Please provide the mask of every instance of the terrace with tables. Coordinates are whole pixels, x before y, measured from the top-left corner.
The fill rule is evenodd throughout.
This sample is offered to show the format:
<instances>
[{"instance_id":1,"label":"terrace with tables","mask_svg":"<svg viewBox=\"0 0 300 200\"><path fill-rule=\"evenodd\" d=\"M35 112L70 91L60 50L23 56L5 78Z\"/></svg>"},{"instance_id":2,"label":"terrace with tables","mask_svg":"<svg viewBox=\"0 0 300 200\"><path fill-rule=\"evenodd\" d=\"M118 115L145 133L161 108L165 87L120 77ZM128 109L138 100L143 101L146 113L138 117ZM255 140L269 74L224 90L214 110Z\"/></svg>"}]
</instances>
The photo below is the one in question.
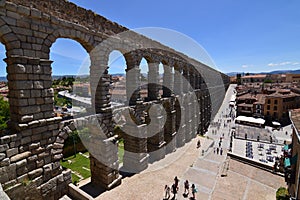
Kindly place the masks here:
<instances>
[{"instance_id":1,"label":"terrace with tables","mask_svg":"<svg viewBox=\"0 0 300 200\"><path fill-rule=\"evenodd\" d=\"M283 154L283 145L275 144L271 144L253 141L250 141L238 139L233 139L233 144L232 153L239 156L243 158L247 158L255 161L270 166L274 166L276 160L280 160L279 159Z\"/></svg>"}]
</instances>

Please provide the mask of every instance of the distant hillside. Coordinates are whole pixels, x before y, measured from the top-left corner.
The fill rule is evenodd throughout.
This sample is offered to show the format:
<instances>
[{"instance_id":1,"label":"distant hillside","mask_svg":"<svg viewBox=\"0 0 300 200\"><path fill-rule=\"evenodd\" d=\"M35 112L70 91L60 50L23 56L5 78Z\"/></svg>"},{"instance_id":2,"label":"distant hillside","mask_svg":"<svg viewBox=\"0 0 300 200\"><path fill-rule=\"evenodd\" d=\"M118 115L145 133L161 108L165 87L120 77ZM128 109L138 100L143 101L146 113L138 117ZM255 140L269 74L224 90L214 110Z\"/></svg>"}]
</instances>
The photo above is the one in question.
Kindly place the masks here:
<instances>
[{"instance_id":1,"label":"distant hillside","mask_svg":"<svg viewBox=\"0 0 300 200\"><path fill-rule=\"evenodd\" d=\"M249 74L284 74L288 73L293 74L300 74L300 69L296 70L279 70L268 72L252 73ZM231 76L236 76L236 74L245 74L245 72L229 72L231 73L226 73L226 75Z\"/></svg>"},{"instance_id":2,"label":"distant hillside","mask_svg":"<svg viewBox=\"0 0 300 200\"><path fill-rule=\"evenodd\" d=\"M0 82L4 82L2 81L7 82L7 80L6 76L2 76L4 77L0 77Z\"/></svg>"}]
</instances>

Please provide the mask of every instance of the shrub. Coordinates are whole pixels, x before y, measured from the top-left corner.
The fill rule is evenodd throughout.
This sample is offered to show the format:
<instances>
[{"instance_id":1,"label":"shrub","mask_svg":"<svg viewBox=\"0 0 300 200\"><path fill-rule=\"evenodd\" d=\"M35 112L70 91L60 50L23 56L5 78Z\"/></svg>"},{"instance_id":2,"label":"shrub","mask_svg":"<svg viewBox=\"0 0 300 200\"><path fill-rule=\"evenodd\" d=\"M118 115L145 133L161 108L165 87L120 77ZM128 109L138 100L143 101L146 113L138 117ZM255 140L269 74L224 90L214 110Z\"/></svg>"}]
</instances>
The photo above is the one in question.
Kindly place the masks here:
<instances>
[{"instance_id":1,"label":"shrub","mask_svg":"<svg viewBox=\"0 0 300 200\"><path fill-rule=\"evenodd\" d=\"M285 187L281 187L277 190L276 195L276 200L289 200L289 195L288 191Z\"/></svg>"},{"instance_id":2,"label":"shrub","mask_svg":"<svg viewBox=\"0 0 300 200\"><path fill-rule=\"evenodd\" d=\"M9 120L10 114L9 108L9 104L8 102L4 100L2 96L0 96L0 130L3 130L7 128L7 121Z\"/></svg>"}]
</instances>

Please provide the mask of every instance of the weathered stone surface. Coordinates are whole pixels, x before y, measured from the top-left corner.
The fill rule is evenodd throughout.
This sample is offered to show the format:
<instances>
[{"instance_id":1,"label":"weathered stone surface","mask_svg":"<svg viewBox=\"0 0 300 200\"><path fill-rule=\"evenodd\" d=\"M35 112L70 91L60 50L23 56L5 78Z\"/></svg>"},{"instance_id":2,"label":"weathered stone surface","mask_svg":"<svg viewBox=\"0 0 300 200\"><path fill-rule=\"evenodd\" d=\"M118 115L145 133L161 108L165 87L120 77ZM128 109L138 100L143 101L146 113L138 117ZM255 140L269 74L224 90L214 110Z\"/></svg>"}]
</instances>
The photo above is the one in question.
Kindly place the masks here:
<instances>
[{"instance_id":1,"label":"weathered stone surface","mask_svg":"<svg viewBox=\"0 0 300 200\"><path fill-rule=\"evenodd\" d=\"M25 159L22 160L17 162L16 163L17 168L19 168L25 166L27 164L27 160Z\"/></svg>"},{"instance_id":2,"label":"weathered stone surface","mask_svg":"<svg viewBox=\"0 0 300 200\"><path fill-rule=\"evenodd\" d=\"M31 152L27 152L29 151L25 152L19 154L12 157L11 158L10 160L13 164L13 162L17 162L18 161L26 158L30 156L31 154Z\"/></svg>"},{"instance_id":3,"label":"weathered stone surface","mask_svg":"<svg viewBox=\"0 0 300 200\"><path fill-rule=\"evenodd\" d=\"M1 153L7 150L8 148L9 150L9 148L8 144L3 144L1 145L0 146L0 153Z\"/></svg>"},{"instance_id":4,"label":"weathered stone surface","mask_svg":"<svg viewBox=\"0 0 300 200\"><path fill-rule=\"evenodd\" d=\"M6 158L1 161L0 162L0 167L7 166L10 164L10 159L8 158Z\"/></svg>"},{"instance_id":5,"label":"weathered stone surface","mask_svg":"<svg viewBox=\"0 0 300 200\"><path fill-rule=\"evenodd\" d=\"M4 136L0 138L1 145L2 144L9 143L10 141L10 136Z\"/></svg>"},{"instance_id":6,"label":"weathered stone surface","mask_svg":"<svg viewBox=\"0 0 300 200\"><path fill-rule=\"evenodd\" d=\"M34 170L28 173L28 177L31 179L33 179L39 176L43 173L43 169L41 168Z\"/></svg>"},{"instance_id":7,"label":"weathered stone surface","mask_svg":"<svg viewBox=\"0 0 300 200\"><path fill-rule=\"evenodd\" d=\"M9 157L10 159L10 157L15 155L18 154L18 148L11 148L13 149L8 149L6 152L7 157Z\"/></svg>"},{"instance_id":8,"label":"weathered stone surface","mask_svg":"<svg viewBox=\"0 0 300 200\"><path fill-rule=\"evenodd\" d=\"M6 157L5 153L0 153L0 161L1 161Z\"/></svg>"}]
</instances>

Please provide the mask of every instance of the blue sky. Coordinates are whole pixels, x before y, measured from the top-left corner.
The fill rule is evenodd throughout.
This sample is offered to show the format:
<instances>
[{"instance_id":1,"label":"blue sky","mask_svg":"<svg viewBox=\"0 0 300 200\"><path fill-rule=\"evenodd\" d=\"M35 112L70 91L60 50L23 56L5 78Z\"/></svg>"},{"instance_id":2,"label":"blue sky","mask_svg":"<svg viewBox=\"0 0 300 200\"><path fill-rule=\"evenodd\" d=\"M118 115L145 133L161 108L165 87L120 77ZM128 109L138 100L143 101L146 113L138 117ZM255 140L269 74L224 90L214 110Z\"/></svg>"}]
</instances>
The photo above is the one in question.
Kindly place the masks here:
<instances>
[{"instance_id":1,"label":"blue sky","mask_svg":"<svg viewBox=\"0 0 300 200\"><path fill-rule=\"evenodd\" d=\"M146 1L136 0L120 1L73 0L69 0L86 9L90 9L107 18L131 29L150 27L158 27L173 30L180 34L185 35L200 45L208 53L216 67L224 73L236 71L252 72L271 71L281 69L300 69L300 1L296 0L283 1L283 0L248 1L244 0L212 0L208 1L198 0L175 1L167 0L159 0ZM51 59L54 60L53 69L53 74L74 74L86 56L86 52L77 44L73 42L57 41L51 50ZM189 55L189 46L185 46L182 50L179 46L184 43L175 41L175 48L180 50ZM113 73L117 72L118 65L122 73L125 67L119 66L123 62L121 57L120 61L116 61ZM72 61L67 57L76 57ZM70 51L74 49L76 52Z\"/></svg>"}]
</instances>

